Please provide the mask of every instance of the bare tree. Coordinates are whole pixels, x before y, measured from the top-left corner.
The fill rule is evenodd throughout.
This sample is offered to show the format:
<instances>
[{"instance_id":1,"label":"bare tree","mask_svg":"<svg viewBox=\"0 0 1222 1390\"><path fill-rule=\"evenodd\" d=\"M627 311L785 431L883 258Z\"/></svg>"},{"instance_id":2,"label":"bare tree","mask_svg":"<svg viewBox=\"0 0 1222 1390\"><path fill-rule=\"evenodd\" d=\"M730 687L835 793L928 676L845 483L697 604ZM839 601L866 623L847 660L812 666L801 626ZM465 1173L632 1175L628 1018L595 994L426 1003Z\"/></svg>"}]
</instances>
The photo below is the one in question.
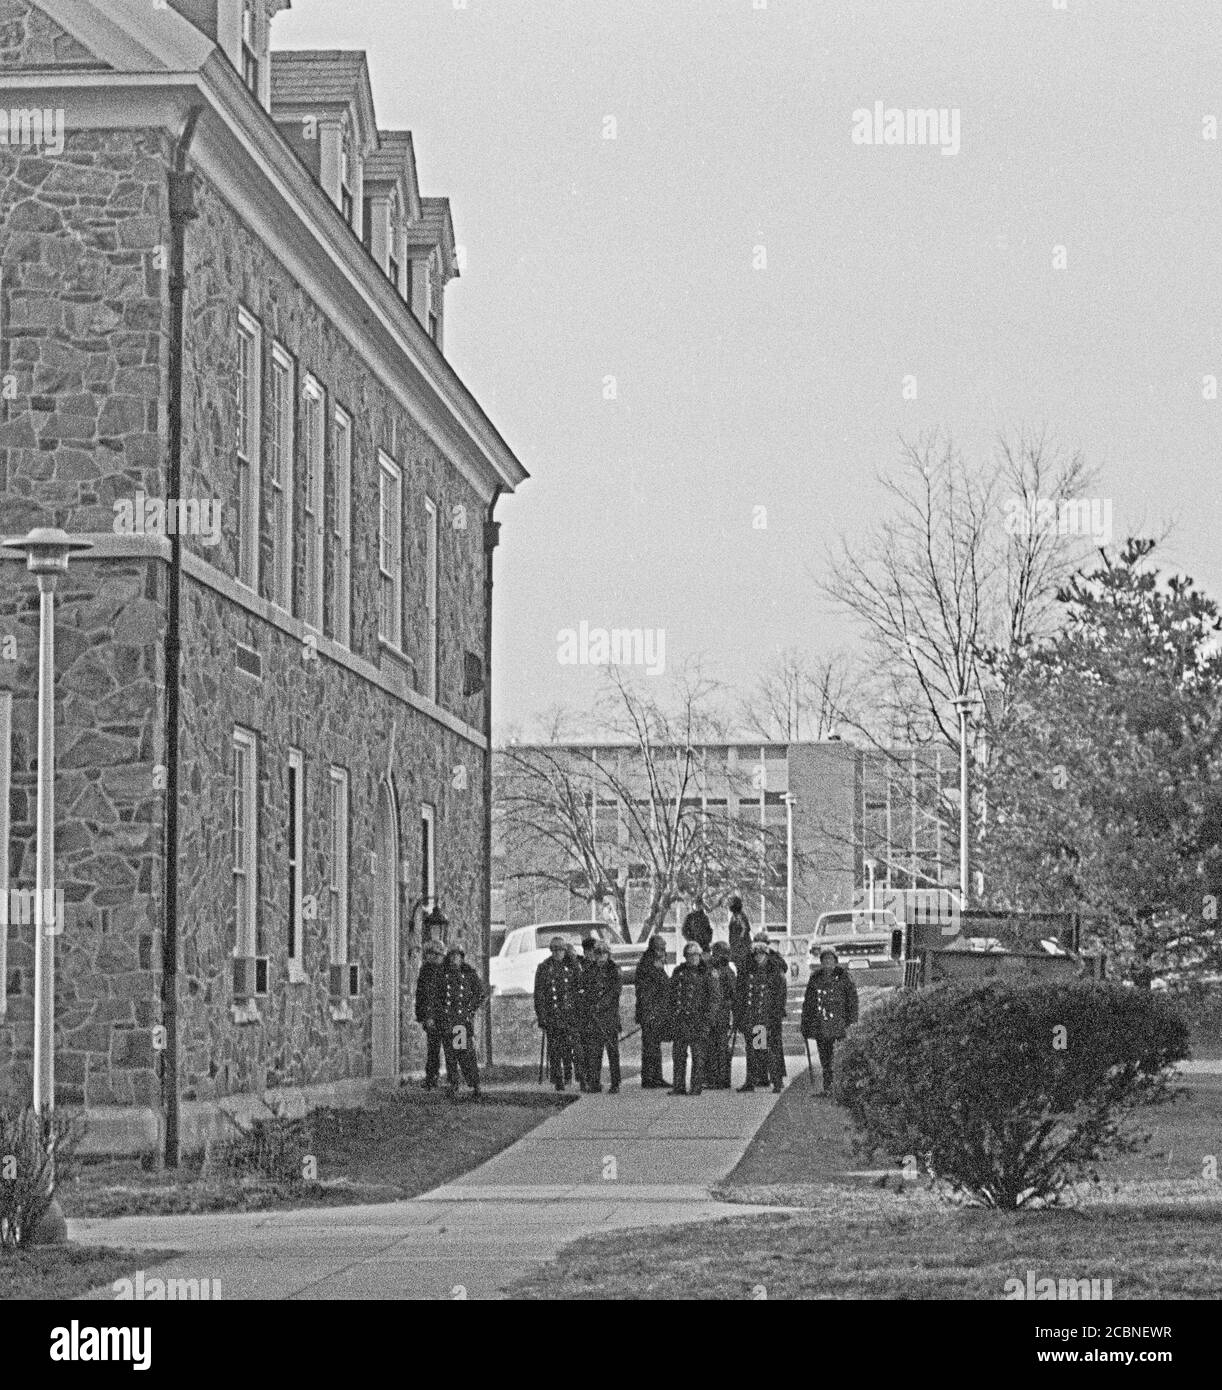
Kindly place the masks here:
<instances>
[{"instance_id":1,"label":"bare tree","mask_svg":"<svg viewBox=\"0 0 1222 1390\"><path fill-rule=\"evenodd\" d=\"M852 687L852 678L848 659L844 653L834 652L824 655L808 655L794 648L783 649L762 671L754 688L739 705L739 722L746 732L767 741L790 742L825 739L835 732L845 715Z\"/></svg>"},{"instance_id":2,"label":"bare tree","mask_svg":"<svg viewBox=\"0 0 1222 1390\"><path fill-rule=\"evenodd\" d=\"M1057 590L1091 550L1090 539L1067 533L1056 522L1061 504L1077 499L1094 477L1080 454L1064 454L1039 434L998 441L996 458L985 466L968 463L949 439L935 433L903 446L900 477L882 479L894 507L866 538L843 539L823 589L857 617L872 672L870 732L880 745L895 741L918 744L935 741L957 748L956 696L967 695L984 704L993 659L1046 634Z\"/></svg>"},{"instance_id":3,"label":"bare tree","mask_svg":"<svg viewBox=\"0 0 1222 1390\"><path fill-rule=\"evenodd\" d=\"M642 938L660 928L674 905L703 891L713 900L743 886L774 887L784 880L785 834L730 813L728 796L713 810L706 794L713 773L725 785L725 769L709 765L709 750L726 732L715 707L716 685L697 668L688 668L672 681L667 697L612 666L597 711L601 741L576 743L566 739L506 747L497 810L508 863L523 865L506 876L571 889L578 883L589 902L610 906L624 939L631 940L627 896L630 882L645 882L648 895Z\"/></svg>"}]
</instances>

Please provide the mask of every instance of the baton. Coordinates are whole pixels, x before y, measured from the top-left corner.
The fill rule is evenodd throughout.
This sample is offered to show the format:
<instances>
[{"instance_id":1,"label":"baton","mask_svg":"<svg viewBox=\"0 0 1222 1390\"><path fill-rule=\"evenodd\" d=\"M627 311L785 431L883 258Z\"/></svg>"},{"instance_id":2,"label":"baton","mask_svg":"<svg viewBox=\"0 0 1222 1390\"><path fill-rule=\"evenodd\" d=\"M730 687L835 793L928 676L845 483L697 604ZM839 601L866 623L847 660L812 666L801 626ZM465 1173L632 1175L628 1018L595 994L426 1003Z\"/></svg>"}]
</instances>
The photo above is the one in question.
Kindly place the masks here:
<instances>
[{"instance_id":1,"label":"baton","mask_svg":"<svg viewBox=\"0 0 1222 1390\"><path fill-rule=\"evenodd\" d=\"M544 1028L541 1032L541 1042L540 1057L538 1075L538 1084L542 1086L544 1073L544 1059L547 1041L547 1033Z\"/></svg>"},{"instance_id":2,"label":"baton","mask_svg":"<svg viewBox=\"0 0 1222 1390\"><path fill-rule=\"evenodd\" d=\"M810 1052L810 1039L804 1037L806 1051L811 1092L813 1093L815 1089L815 1082L813 1072L813 1064Z\"/></svg>"}]
</instances>

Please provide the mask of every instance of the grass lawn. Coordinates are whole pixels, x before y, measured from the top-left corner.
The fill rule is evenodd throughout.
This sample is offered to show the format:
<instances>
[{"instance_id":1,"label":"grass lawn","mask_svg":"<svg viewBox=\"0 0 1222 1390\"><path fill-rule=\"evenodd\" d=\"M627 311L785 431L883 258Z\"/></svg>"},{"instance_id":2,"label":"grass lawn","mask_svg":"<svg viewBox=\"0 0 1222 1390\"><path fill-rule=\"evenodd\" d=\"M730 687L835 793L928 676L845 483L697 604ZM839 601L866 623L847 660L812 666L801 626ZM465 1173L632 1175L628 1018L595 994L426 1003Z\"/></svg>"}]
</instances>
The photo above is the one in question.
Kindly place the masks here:
<instances>
[{"instance_id":1,"label":"grass lawn","mask_svg":"<svg viewBox=\"0 0 1222 1390\"><path fill-rule=\"evenodd\" d=\"M107 1217L138 1214L170 1214L381 1202L411 1198L473 1169L533 1129L575 1097L548 1092L491 1092L478 1104L415 1088L404 1088L361 1109L320 1109L311 1114L310 1151L317 1160L318 1181L277 1182L254 1178L221 1180L203 1175L198 1158L175 1173L143 1170L138 1161L81 1164L73 1180L61 1187L59 1195L66 1217Z\"/></svg>"},{"instance_id":2,"label":"grass lawn","mask_svg":"<svg viewBox=\"0 0 1222 1390\"><path fill-rule=\"evenodd\" d=\"M830 1188L825 1209L692 1224L587 1238L567 1247L556 1260L509 1288L507 1297L522 1299L747 1299L762 1286L768 1299L1003 1299L1007 1279L1035 1277L1111 1279L1113 1299L1216 1299L1222 1291L1222 1205L1203 1212L1181 1207L1000 1214L972 1210L904 1212L905 1197L879 1192L873 1214L850 1200L849 1213L838 1212L836 1189Z\"/></svg>"},{"instance_id":3,"label":"grass lawn","mask_svg":"<svg viewBox=\"0 0 1222 1390\"><path fill-rule=\"evenodd\" d=\"M0 1252L0 1301L40 1299L58 1300L75 1297L98 1285L105 1285L122 1276L140 1269L147 1269L174 1256L175 1252L162 1250L128 1250L66 1244L11 1252Z\"/></svg>"},{"instance_id":4,"label":"grass lawn","mask_svg":"<svg viewBox=\"0 0 1222 1390\"><path fill-rule=\"evenodd\" d=\"M789 1206L792 1211L593 1237L577 1242L508 1291L515 1298L661 1298L744 1299L766 1289L768 1298L1003 1299L1009 1278L1111 1279L1113 1299L1216 1299L1222 1296L1222 1183L1203 1179L1205 1156L1222 1156L1222 1074L1185 1077L1186 1097L1145 1112L1143 1127L1154 1136L1144 1152L1101 1166L1102 1183L1072 1209L1003 1213L952 1207L916 1183L851 1174L893 1167L882 1155L868 1162L853 1153L848 1116L829 1099L811 1096L805 1077L797 1075L716 1195L731 1202Z\"/></svg>"}]
</instances>

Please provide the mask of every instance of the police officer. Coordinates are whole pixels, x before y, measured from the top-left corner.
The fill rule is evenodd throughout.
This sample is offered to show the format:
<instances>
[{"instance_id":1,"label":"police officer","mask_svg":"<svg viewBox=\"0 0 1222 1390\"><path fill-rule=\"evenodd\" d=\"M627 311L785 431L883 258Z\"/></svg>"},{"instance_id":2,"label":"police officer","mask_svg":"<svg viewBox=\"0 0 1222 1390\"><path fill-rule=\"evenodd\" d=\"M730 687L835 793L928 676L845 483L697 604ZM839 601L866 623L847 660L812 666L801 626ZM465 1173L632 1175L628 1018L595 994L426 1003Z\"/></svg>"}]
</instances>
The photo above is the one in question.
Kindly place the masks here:
<instances>
[{"instance_id":1,"label":"police officer","mask_svg":"<svg viewBox=\"0 0 1222 1390\"><path fill-rule=\"evenodd\" d=\"M620 1028L619 1002L622 986L619 967L612 960L610 948L605 942L596 941L591 950L591 962L584 967L581 984L581 1007L583 1052L585 1067L585 1089L591 1092L602 1092L601 1077L602 1056L605 1049L609 1064L609 1093L619 1093L621 1076L618 1040Z\"/></svg>"},{"instance_id":2,"label":"police officer","mask_svg":"<svg viewBox=\"0 0 1222 1390\"><path fill-rule=\"evenodd\" d=\"M479 1099L481 1095L474 1037L474 1017L484 998L484 987L476 971L465 963L465 950L455 943L446 953L443 970L438 980L435 993L437 1022L442 1034L442 1041L446 1062L449 1093L454 1097L458 1091L458 1077L460 1073L470 1088L474 1099Z\"/></svg>"},{"instance_id":3,"label":"police officer","mask_svg":"<svg viewBox=\"0 0 1222 1390\"><path fill-rule=\"evenodd\" d=\"M534 985L534 1004L537 1022L546 1035L550 1077L555 1091L563 1091L575 1060L581 1089L585 1089L584 1075L581 1065L580 1018L580 966L567 948L564 938L557 935L549 942L549 956L537 968Z\"/></svg>"},{"instance_id":4,"label":"police officer","mask_svg":"<svg viewBox=\"0 0 1222 1390\"><path fill-rule=\"evenodd\" d=\"M731 1085L731 1052L736 973L727 943L718 941L713 944L708 962L711 976L712 994L710 1006L710 1021L706 1058L706 1085L711 1089L729 1089Z\"/></svg>"},{"instance_id":5,"label":"police officer","mask_svg":"<svg viewBox=\"0 0 1222 1390\"><path fill-rule=\"evenodd\" d=\"M444 947L440 941L430 938L424 945L424 959L418 972L415 995L415 1019L423 1028L426 1034L426 1065L423 1085L425 1089L437 1089L439 1080L442 1046L442 1033L437 1023L435 999L437 985L443 970ZM447 1082L453 1080L447 1065Z\"/></svg>"},{"instance_id":6,"label":"police officer","mask_svg":"<svg viewBox=\"0 0 1222 1390\"><path fill-rule=\"evenodd\" d=\"M666 972L666 944L663 936L655 934L649 941L635 972L635 1020L641 1027L641 1085L643 1089L665 1088L667 1084L663 1074L661 1043L671 1037L670 979Z\"/></svg>"},{"instance_id":7,"label":"police officer","mask_svg":"<svg viewBox=\"0 0 1222 1390\"><path fill-rule=\"evenodd\" d=\"M708 951L712 943L714 933L710 920L705 912L703 894L697 893L693 909L687 914L682 925L681 934L685 941L694 942L700 946L703 953Z\"/></svg>"},{"instance_id":8,"label":"police officer","mask_svg":"<svg viewBox=\"0 0 1222 1390\"><path fill-rule=\"evenodd\" d=\"M702 958L702 949L696 941L689 941L684 950L684 964L676 968L671 980L671 992L673 1085L670 1094L686 1094L687 1056L691 1052L691 1095L699 1095L703 1089L706 1046L713 1000L710 973Z\"/></svg>"},{"instance_id":9,"label":"police officer","mask_svg":"<svg viewBox=\"0 0 1222 1390\"><path fill-rule=\"evenodd\" d=\"M804 1038L815 1039L821 1066L824 1094L830 1093L833 1086L833 1058L835 1041L846 1037L848 1028L858 1020L858 994L850 972L840 965L835 951L827 946L820 954L820 967L811 973L804 998L801 1027Z\"/></svg>"},{"instance_id":10,"label":"police officer","mask_svg":"<svg viewBox=\"0 0 1222 1390\"><path fill-rule=\"evenodd\" d=\"M747 1074L745 1084L738 1090L748 1092L771 1081L774 1092L782 1092L784 1073L782 1029L787 993L787 975L776 969L770 958L770 946L766 934L760 933L753 942L751 960L744 977L739 983L737 1027L743 1032L747 1048Z\"/></svg>"}]
</instances>

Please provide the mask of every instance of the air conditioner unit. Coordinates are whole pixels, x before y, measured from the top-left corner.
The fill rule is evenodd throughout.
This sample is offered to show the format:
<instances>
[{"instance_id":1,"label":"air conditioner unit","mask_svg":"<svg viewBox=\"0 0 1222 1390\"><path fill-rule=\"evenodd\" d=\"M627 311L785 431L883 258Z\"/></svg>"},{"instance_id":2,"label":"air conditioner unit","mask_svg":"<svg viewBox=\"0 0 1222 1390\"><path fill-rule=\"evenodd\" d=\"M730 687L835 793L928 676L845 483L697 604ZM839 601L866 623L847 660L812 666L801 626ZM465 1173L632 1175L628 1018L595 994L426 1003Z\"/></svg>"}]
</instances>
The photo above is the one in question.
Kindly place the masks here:
<instances>
[{"instance_id":1,"label":"air conditioner unit","mask_svg":"<svg viewBox=\"0 0 1222 1390\"><path fill-rule=\"evenodd\" d=\"M236 998L264 997L268 994L269 959L266 955L256 957L235 957L233 961L233 993Z\"/></svg>"},{"instance_id":2,"label":"air conditioner unit","mask_svg":"<svg viewBox=\"0 0 1222 1390\"><path fill-rule=\"evenodd\" d=\"M348 964L331 964L330 969L330 993L333 998L349 998L358 996L360 992L360 964L350 963Z\"/></svg>"}]
</instances>

